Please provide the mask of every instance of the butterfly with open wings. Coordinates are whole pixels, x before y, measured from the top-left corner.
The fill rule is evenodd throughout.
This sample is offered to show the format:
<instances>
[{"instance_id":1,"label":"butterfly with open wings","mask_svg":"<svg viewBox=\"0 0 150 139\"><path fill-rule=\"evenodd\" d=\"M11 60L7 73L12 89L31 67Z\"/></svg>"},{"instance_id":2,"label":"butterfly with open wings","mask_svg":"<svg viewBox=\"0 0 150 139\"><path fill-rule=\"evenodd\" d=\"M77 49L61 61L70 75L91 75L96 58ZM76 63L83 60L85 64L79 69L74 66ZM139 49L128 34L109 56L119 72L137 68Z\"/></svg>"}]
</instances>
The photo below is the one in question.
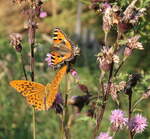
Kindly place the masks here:
<instances>
[{"instance_id":1,"label":"butterfly with open wings","mask_svg":"<svg viewBox=\"0 0 150 139\"><path fill-rule=\"evenodd\" d=\"M57 28L54 29L52 40L53 38L53 44L50 50L51 50L49 54L48 53L48 58L45 60L48 61L49 66L54 68L58 68L65 63L66 65L66 62L73 62L71 61L75 60L76 56L79 55L80 51L80 49L71 42L62 31L61 29Z\"/></svg>"},{"instance_id":2,"label":"butterfly with open wings","mask_svg":"<svg viewBox=\"0 0 150 139\"><path fill-rule=\"evenodd\" d=\"M24 80L14 80L10 82L10 85L18 91L21 95L25 97L28 104L32 105L35 109L36 110L40 111L43 110L47 110L52 106L58 92L59 86L62 79L66 72L67 68L67 66L65 65L57 72L54 78L50 84L49 82L46 86L42 84L35 82Z\"/></svg>"}]
</instances>

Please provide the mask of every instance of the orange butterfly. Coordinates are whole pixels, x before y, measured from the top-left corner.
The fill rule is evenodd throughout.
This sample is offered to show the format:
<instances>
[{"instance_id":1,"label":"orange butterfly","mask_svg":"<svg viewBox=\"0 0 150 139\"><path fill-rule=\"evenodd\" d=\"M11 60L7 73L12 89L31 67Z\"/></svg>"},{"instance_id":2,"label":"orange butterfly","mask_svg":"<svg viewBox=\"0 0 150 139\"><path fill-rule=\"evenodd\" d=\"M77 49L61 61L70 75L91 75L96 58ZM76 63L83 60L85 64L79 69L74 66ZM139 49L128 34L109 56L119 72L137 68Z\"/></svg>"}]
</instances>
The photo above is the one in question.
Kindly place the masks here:
<instances>
[{"instance_id":1,"label":"orange butterfly","mask_svg":"<svg viewBox=\"0 0 150 139\"><path fill-rule=\"evenodd\" d=\"M49 55L51 57L49 61L49 65L52 67L56 68L63 64L64 63L68 61L72 61L76 56L77 55L79 55L80 49L71 42L61 30L62 29L56 28L55 27L53 34L53 46L51 47L51 51Z\"/></svg>"},{"instance_id":2,"label":"orange butterfly","mask_svg":"<svg viewBox=\"0 0 150 139\"><path fill-rule=\"evenodd\" d=\"M23 95L26 99L28 104L33 105L35 109L40 111L41 110L48 110L52 105L55 100L56 96L58 91L59 85L63 77L66 72L67 68L67 67L65 64L56 74L56 75L51 83L52 84L48 83L46 86L42 84L30 81L24 80L14 80L10 82L10 85Z\"/></svg>"}]
</instances>

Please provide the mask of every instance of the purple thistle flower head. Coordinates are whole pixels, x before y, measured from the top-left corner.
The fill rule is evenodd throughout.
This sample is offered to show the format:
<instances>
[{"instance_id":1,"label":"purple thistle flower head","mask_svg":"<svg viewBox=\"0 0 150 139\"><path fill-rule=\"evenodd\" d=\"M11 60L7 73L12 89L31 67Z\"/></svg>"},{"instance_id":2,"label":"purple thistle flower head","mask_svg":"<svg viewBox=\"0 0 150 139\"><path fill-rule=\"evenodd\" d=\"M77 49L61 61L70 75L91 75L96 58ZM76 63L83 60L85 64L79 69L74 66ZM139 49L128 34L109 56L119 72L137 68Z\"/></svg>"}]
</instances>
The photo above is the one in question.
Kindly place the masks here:
<instances>
[{"instance_id":1,"label":"purple thistle flower head","mask_svg":"<svg viewBox=\"0 0 150 139\"><path fill-rule=\"evenodd\" d=\"M122 110L116 109L117 110L113 110L110 117L110 121L112 125L112 128L115 130L119 129L118 128L122 129L124 125L125 126L126 126L128 121L128 120L129 119L124 117L124 112Z\"/></svg>"},{"instance_id":2,"label":"purple thistle flower head","mask_svg":"<svg viewBox=\"0 0 150 139\"><path fill-rule=\"evenodd\" d=\"M75 69L71 69L70 71L72 76L75 77L78 75L77 71Z\"/></svg>"},{"instance_id":3,"label":"purple thistle flower head","mask_svg":"<svg viewBox=\"0 0 150 139\"><path fill-rule=\"evenodd\" d=\"M147 126L147 119L140 114L138 114L130 120L129 125L130 130L136 134L137 133L142 133Z\"/></svg>"},{"instance_id":4,"label":"purple thistle flower head","mask_svg":"<svg viewBox=\"0 0 150 139\"><path fill-rule=\"evenodd\" d=\"M103 132L102 132L99 134L100 135L95 138L98 139L112 139L112 137L107 134L109 133Z\"/></svg>"},{"instance_id":5,"label":"purple thistle flower head","mask_svg":"<svg viewBox=\"0 0 150 139\"><path fill-rule=\"evenodd\" d=\"M41 11L39 17L42 18L48 17L47 16L47 12L42 11L42 13Z\"/></svg>"},{"instance_id":6,"label":"purple thistle flower head","mask_svg":"<svg viewBox=\"0 0 150 139\"><path fill-rule=\"evenodd\" d=\"M49 53L47 54L47 58L45 58L45 60L46 62L47 60L48 66L52 66L52 62L51 61L52 57L51 59L52 55Z\"/></svg>"}]
</instances>

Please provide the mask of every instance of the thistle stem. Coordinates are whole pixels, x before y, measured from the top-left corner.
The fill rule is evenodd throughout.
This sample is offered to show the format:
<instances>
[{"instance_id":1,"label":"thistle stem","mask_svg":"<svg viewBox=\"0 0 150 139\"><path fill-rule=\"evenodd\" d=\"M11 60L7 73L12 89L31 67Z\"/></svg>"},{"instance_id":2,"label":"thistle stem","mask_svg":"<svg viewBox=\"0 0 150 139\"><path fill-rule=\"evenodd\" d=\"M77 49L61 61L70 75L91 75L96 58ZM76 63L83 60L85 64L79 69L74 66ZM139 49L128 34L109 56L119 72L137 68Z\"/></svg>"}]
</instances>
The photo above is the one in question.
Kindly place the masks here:
<instances>
[{"instance_id":1,"label":"thistle stem","mask_svg":"<svg viewBox=\"0 0 150 139\"><path fill-rule=\"evenodd\" d=\"M98 131L101 125L101 121L102 121L106 106L109 94L111 85L111 81L113 70L114 63L112 62L111 66L108 80L107 85L106 93L104 95L102 105L99 111L98 112L97 124L94 130L94 134L93 139L95 139L98 133Z\"/></svg>"},{"instance_id":2,"label":"thistle stem","mask_svg":"<svg viewBox=\"0 0 150 139\"><path fill-rule=\"evenodd\" d=\"M132 112L132 94L133 93L129 94L128 98L129 102L128 111L128 123L130 123ZM131 131L129 127L129 139L133 139L133 136Z\"/></svg>"},{"instance_id":3,"label":"thistle stem","mask_svg":"<svg viewBox=\"0 0 150 139\"><path fill-rule=\"evenodd\" d=\"M63 130L62 136L63 135L62 139L69 139L70 137L69 129L68 126L68 122L69 116L67 103L68 99L68 92L70 87L68 74L66 74L66 79L65 77L66 82L65 93L65 102L64 106L63 119L62 118L63 122L63 128L62 126Z\"/></svg>"},{"instance_id":4,"label":"thistle stem","mask_svg":"<svg viewBox=\"0 0 150 139\"><path fill-rule=\"evenodd\" d=\"M35 36L36 29L35 26L36 23L34 21L34 17L35 17L34 13L33 9L34 10L31 6L31 11L29 17L28 23L29 23L28 33L28 37L30 48L31 53L30 62L31 79L33 82L34 80L34 63L35 65L34 60L34 50ZM33 124L33 130L32 128L33 132L32 130L33 134L33 139L36 139L36 133L35 122L36 124L35 119L35 110L33 106L32 110L33 108L32 115L33 119L32 117L33 122L32 120Z\"/></svg>"},{"instance_id":5,"label":"thistle stem","mask_svg":"<svg viewBox=\"0 0 150 139\"><path fill-rule=\"evenodd\" d=\"M32 108L32 114L33 126L33 139L36 139L36 134L34 133L36 133L35 120L35 110L36 109Z\"/></svg>"},{"instance_id":6,"label":"thistle stem","mask_svg":"<svg viewBox=\"0 0 150 139\"><path fill-rule=\"evenodd\" d=\"M23 71L25 79L28 80L25 67L25 63L24 62L22 53L20 53L22 66Z\"/></svg>"}]
</instances>

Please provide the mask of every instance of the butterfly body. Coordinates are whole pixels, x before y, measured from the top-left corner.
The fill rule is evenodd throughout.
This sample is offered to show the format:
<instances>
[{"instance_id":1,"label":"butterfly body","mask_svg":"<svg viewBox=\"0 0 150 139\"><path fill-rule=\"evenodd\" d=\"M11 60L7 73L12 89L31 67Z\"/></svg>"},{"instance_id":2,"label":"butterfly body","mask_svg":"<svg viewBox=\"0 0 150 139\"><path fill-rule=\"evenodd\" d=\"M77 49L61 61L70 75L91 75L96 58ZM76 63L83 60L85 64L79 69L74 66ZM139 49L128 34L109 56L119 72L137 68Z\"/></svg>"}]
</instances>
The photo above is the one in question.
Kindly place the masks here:
<instances>
[{"instance_id":1,"label":"butterfly body","mask_svg":"<svg viewBox=\"0 0 150 139\"><path fill-rule=\"evenodd\" d=\"M50 51L51 57L51 66L55 68L60 67L60 65L61 65L66 62L72 61L78 54L79 56L80 50L80 49L71 42L61 30L62 29L56 28L55 27L53 34L53 46L51 48L51 53Z\"/></svg>"},{"instance_id":2,"label":"butterfly body","mask_svg":"<svg viewBox=\"0 0 150 139\"><path fill-rule=\"evenodd\" d=\"M52 82L45 85L39 83L26 80L14 80L10 82L10 85L17 90L20 94L26 98L27 103L33 106L34 106L35 109L40 111L41 110L48 110L52 105L55 100L56 96L57 95L60 83L63 77L66 72L67 68L67 66L63 66L56 74L56 75L52 81Z\"/></svg>"}]
</instances>

